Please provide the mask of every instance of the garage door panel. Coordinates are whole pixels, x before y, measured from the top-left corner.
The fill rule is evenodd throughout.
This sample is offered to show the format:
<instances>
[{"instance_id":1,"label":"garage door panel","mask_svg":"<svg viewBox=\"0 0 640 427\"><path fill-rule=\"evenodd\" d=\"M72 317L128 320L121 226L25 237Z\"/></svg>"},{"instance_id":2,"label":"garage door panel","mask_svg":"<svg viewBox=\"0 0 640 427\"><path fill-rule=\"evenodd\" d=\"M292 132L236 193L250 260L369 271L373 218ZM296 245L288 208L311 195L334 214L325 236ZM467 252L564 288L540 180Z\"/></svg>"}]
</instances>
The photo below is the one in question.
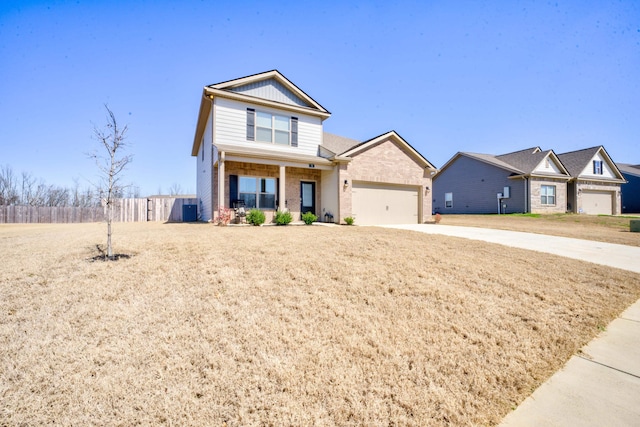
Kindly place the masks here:
<instances>
[{"instance_id":1,"label":"garage door panel","mask_svg":"<svg viewBox=\"0 0 640 427\"><path fill-rule=\"evenodd\" d=\"M354 183L352 191L352 211L357 223L363 225L388 224L418 223L418 190L414 187L403 187L387 185L375 183Z\"/></svg>"},{"instance_id":2,"label":"garage door panel","mask_svg":"<svg viewBox=\"0 0 640 427\"><path fill-rule=\"evenodd\" d=\"M612 192L584 191L582 191L581 200L582 198L582 213L595 215L599 214L612 215Z\"/></svg>"}]
</instances>

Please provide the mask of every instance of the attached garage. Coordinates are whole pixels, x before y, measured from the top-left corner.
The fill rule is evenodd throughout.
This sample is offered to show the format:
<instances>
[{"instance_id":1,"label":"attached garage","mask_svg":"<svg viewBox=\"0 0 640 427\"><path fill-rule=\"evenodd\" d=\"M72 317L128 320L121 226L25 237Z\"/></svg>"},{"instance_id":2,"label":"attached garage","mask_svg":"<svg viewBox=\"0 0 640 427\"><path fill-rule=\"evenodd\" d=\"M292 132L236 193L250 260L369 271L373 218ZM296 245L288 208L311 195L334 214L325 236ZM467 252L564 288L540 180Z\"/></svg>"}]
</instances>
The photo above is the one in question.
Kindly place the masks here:
<instances>
[{"instance_id":1,"label":"attached garage","mask_svg":"<svg viewBox=\"0 0 640 427\"><path fill-rule=\"evenodd\" d=\"M585 191L583 190L581 195L582 207L582 213L594 215L603 214L608 215L612 215L613 195L611 192L595 191Z\"/></svg>"},{"instance_id":2,"label":"attached garage","mask_svg":"<svg viewBox=\"0 0 640 427\"><path fill-rule=\"evenodd\" d=\"M419 191L417 187L409 186L400 186L376 183L355 181L352 187L352 210L356 224L363 225L398 224L414 224L419 223Z\"/></svg>"}]
</instances>

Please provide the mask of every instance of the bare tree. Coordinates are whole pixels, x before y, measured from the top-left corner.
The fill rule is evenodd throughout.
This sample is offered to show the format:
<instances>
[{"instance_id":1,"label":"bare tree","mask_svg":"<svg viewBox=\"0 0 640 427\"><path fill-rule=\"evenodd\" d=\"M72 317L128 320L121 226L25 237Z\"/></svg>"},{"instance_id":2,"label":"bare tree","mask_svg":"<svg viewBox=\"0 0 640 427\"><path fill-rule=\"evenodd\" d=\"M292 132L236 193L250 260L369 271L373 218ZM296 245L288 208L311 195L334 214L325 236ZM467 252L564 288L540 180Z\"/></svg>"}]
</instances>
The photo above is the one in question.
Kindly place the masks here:
<instances>
[{"instance_id":1,"label":"bare tree","mask_svg":"<svg viewBox=\"0 0 640 427\"><path fill-rule=\"evenodd\" d=\"M132 156L128 155L122 157L121 152L126 148L125 139L129 126L119 127L115 115L105 103L107 114L107 123L105 128L101 129L94 126L94 135L102 149L102 155L95 152L89 156L95 160L99 173L99 177L100 181L97 185L102 198L107 210L107 249L106 260L113 260L113 254L111 238L112 234L112 226L114 206L115 199L124 193L124 185L121 184L121 174L126 167L132 160Z\"/></svg>"},{"instance_id":2,"label":"bare tree","mask_svg":"<svg viewBox=\"0 0 640 427\"><path fill-rule=\"evenodd\" d=\"M181 195L182 193L182 188L180 185L180 184L174 182L170 187L169 190L171 196Z\"/></svg>"},{"instance_id":3,"label":"bare tree","mask_svg":"<svg viewBox=\"0 0 640 427\"><path fill-rule=\"evenodd\" d=\"M13 171L9 165L4 166L0 166L0 205L13 205L19 203L20 195L18 189L18 181Z\"/></svg>"},{"instance_id":4,"label":"bare tree","mask_svg":"<svg viewBox=\"0 0 640 427\"><path fill-rule=\"evenodd\" d=\"M132 184L127 189L126 197L129 198L140 198L140 187Z\"/></svg>"}]
</instances>

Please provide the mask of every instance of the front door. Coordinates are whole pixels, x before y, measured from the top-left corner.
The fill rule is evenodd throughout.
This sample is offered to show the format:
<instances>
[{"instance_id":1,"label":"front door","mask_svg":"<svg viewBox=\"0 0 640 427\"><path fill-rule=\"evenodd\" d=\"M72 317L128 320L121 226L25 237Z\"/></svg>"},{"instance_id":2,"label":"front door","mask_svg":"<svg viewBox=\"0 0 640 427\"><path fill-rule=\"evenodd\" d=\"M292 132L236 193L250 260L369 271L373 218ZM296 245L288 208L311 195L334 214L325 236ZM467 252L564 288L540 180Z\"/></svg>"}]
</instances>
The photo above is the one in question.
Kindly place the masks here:
<instances>
[{"instance_id":1,"label":"front door","mask_svg":"<svg viewBox=\"0 0 640 427\"><path fill-rule=\"evenodd\" d=\"M315 216L315 182L307 182L301 181L300 193L301 205L301 213L312 212Z\"/></svg>"}]
</instances>

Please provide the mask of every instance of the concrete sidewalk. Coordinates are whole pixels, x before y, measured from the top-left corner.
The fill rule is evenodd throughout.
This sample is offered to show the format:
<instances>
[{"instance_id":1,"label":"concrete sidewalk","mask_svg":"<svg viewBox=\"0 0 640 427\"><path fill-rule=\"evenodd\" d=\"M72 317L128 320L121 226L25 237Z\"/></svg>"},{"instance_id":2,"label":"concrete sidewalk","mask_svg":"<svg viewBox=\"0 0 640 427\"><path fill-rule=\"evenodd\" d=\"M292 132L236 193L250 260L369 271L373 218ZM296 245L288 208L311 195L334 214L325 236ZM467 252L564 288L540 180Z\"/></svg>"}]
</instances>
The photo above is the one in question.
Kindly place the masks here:
<instances>
[{"instance_id":1,"label":"concrete sidewalk","mask_svg":"<svg viewBox=\"0 0 640 427\"><path fill-rule=\"evenodd\" d=\"M503 419L500 427L523 426L549 426L553 427L584 426L640 426L640 299L608 325L605 331L594 339L512 412ZM385 227L417 231L432 234L440 234L490 242L510 246L554 254L640 273L640 247L627 246L545 235L470 227L416 224L412 225L394 225Z\"/></svg>"}]
</instances>

